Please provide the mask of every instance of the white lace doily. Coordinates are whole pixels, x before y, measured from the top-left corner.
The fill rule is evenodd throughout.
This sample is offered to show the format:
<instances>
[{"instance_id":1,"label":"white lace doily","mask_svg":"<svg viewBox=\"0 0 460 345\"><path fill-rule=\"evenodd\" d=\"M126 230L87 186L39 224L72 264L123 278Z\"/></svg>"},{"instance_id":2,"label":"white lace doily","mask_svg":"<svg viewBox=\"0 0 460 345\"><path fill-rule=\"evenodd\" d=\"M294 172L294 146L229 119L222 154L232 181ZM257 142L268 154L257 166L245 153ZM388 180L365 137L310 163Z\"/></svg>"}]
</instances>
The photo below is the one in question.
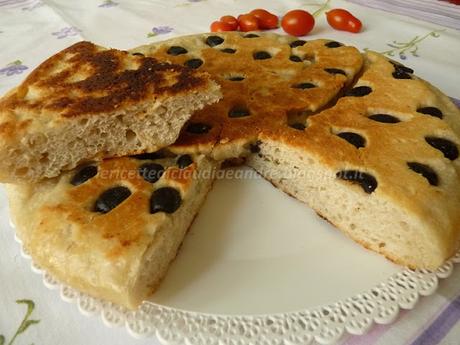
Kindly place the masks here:
<instances>
[{"instance_id":1,"label":"white lace doily","mask_svg":"<svg viewBox=\"0 0 460 345\"><path fill-rule=\"evenodd\" d=\"M455 264L460 263L460 251L434 272L423 270L403 270L366 292L335 303L318 308L278 314L247 316L227 316L184 311L159 305L145 301L135 312L105 301L91 297L59 282L31 261L32 270L42 275L45 286L51 289L59 290L61 298L67 302L76 303L82 314L89 315L99 315L108 327L125 326L130 334L136 337L147 337L155 335L163 344L172 345L187 344L196 345L305 345L317 343L322 344L334 344L347 332L354 335L363 335L375 324L388 324L395 320L400 309L412 309L421 296L428 296L437 289L439 279L450 277ZM21 240L15 236L16 241L21 244L21 253L24 258L32 259L24 250Z\"/></svg>"}]
</instances>

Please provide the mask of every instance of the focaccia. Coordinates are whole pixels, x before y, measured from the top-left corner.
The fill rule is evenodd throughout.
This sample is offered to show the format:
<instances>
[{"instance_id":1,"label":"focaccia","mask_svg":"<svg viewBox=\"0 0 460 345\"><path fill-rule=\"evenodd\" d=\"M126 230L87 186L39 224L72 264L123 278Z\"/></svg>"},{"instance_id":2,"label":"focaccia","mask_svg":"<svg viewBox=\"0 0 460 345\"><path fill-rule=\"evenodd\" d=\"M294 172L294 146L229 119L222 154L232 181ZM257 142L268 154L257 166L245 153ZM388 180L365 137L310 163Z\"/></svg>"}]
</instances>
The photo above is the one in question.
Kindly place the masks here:
<instances>
[{"instance_id":1,"label":"focaccia","mask_svg":"<svg viewBox=\"0 0 460 345\"><path fill-rule=\"evenodd\" d=\"M185 234L212 185L213 171L219 167L218 163L201 155L164 156L157 154L144 154L131 157L116 158L88 164L55 178L42 181L36 184L7 185L11 215L19 238L36 263L59 280L86 293L132 308L136 307L154 291L165 274L170 262L174 259Z\"/></svg>"},{"instance_id":2,"label":"focaccia","mask_svg":"<svg viewBox=\"0 0 460 345\"><path fill-rule=\"evenodd\" d=\"M460 111L439 90L414 75L412 70L373 52L362 54L356 49L330 40L303 41L292 37L267 34L218 33L182 37L138 48L133 52L208 72L221 86L223 99L194 113L183 129L177 142L167 148L168 152L181 153L179 158L160 158L155 154L113 159L85 166L56 178L29 185L9 186L8 190L13 218L18 227L18 233L34 260L62 281L90 294L133 308L155 288L175 254L187 228L210 187L213 174L198 174L198 178L188 178L177 172L192 170L208 172L220 165L215 162L235 158L246 163L282 190L307 204L357 242L400 264L415 268L435 269L457 250L460 233L460 183L459 179ZM172 188L162 198L170 201L167 208L151 202L163 187ZM143 171L161 171L161 179L147 182ZM135 171L132 177L116 174L120 170ZM111 196L120 201L112 203Z\"/></svg>"},{"instance_id":3,"label":"focaccia","mask_svg":"<svg viewBox=\"0 0 460 345\"><path fill-rule=\"evenodd\" d=\"M210 80L206 74L182 66L174 65L113 49L106 49L87 42L79 42L51 57L35 69L22 84L0 99L0 181L12 183L33 182L46 177L53 177L86 161L138 153L147 151L151 152L175 142L181 128L192 112L218 100L220 96L218 85Z\"/></svg>"},{"instance_id":4,"label":"focaccia","mask_svg":"<svg viewBox=\"0 0 460 345\"><path fill-rule=\"evenodd\" d=\"M247 163L287 193L305 202L354 240L400 264L416 268L436 268L457 250L460 234L460 190L458 148L460 141L460 112L449 99L433 86L414 75L413 70L373 52L359 53L357 49L329 40L304 41L293 37L256 33L217 33L181 37L133 49L144 55L192 66L199 70L208 72L221 84L224 96L221 101L195 113L184 128L179 139L171 148L189 152L204 152L218 159L247 157Z\"/></svg>"}]
</instances>

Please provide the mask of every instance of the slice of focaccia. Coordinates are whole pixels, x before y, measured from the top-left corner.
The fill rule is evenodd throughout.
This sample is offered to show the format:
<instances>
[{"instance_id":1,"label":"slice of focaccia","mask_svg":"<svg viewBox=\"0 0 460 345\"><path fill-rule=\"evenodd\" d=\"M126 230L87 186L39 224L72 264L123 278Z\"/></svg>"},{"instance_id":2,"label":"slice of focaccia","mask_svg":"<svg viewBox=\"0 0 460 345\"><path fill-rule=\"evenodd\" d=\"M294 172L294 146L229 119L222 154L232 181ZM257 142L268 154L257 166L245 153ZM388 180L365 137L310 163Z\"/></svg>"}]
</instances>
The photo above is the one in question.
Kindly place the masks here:
<instances>
[{"instance_id":1,"label":"slice of focaccia","mask_svg":"<svg viewBox=\"0 0 460 345\"><path fill-rule=\"evenodd\" d=\"M162 157L156 154L143 154L135 157L117 158L82 166L59 177L42 181L36 184L7 185L12 218L18 235L35 262L61 281L87 293L133 309L154 291L165 274L170 262L174 259L185 234L212 185L213 170L218 167L218 163L201 155L193 156Z\"/></svg>"},{"instance_id":2,"label":"slice of focaccia","mask_svg":"<svg viewBox=\"0 0 460 345\"><path fill-rule=\"evenodd\" d=\"M23 83L0 99L0 182L16 183L57 176L62 170L70 170L82 162L116 156L154 151L175 141L183 125L194 111L218 100L220 96L218 84L210 81L207 74L176 65L160 62L155 59L133 55L128 52L102 48L89 42L80 42L52 56L33 71Z\"/></svg>"},{"instance_id":3,"label":"slice of focaccia","mask_svg":"<svg viewBox=\"0 0 460 345\"><path fill-rule=\"evenodd\" d=\"M382 254L396 263L415 268L435 269L458 250L460 235L460 161L459 157L460 137L460 112L448 98L431 85L415 76L409 68L392 63L380 54L368 52L363 73L354 88L338 101L335 106L307 119L305 130L291 131L285 129L264 131L259 137L259 152L249 158L248 164L282 190L305 202L347 235L365 247Z\"/></svg>"}]
</instances>

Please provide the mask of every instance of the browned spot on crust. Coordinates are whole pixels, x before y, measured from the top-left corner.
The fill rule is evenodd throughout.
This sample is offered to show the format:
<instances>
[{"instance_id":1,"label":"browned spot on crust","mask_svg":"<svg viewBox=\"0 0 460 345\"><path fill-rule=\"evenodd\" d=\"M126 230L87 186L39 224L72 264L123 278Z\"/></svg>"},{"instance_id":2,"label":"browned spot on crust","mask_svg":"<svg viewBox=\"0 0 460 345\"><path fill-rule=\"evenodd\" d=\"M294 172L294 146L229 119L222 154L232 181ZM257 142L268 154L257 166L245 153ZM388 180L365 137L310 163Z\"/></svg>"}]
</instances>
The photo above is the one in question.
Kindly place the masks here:
<instances>
[{"instance_id":1,"label":"browned spot on crust","mask_svg":"<svg viewBox=\"0 0 460 345\"><path fill-rule=\"evenodd\" d=\"M335 226L330 220L318 212L315 213L321 218L326 221L333 226Z\"/></svg>"},{"instance_id":2,"label":"browned spot on crust","mask_svg":"<svg viewBox=\"0 0 460 345\"><path fill-rule=\"evenodd\" d=\"M2 102L1 108L21 108L34 110L47 109L58 113L64 117L73 117L81 115L109 112L128 105L147 99L182 93L206 84L208 80L203 74L181 66L160 62L154 58L130 55L125 52L113 49L106 50L89 42L79 42L51 57L34 70L18 90ZM27 96L30 91L39 92L40 96Z\"/></svg>"},{"instance_id":3,"label":"browned spot on crust","mask_svg":"<svg viewBox=\"0 0 460 345\"><path fill-rule=\"evenodd\" d=\"M222 168L235 167L241 166L245 164L246 160L246 158L244 157L240 157L238 158L234 158L225 160L222 164Z\"/></svg>"}]
</instances>

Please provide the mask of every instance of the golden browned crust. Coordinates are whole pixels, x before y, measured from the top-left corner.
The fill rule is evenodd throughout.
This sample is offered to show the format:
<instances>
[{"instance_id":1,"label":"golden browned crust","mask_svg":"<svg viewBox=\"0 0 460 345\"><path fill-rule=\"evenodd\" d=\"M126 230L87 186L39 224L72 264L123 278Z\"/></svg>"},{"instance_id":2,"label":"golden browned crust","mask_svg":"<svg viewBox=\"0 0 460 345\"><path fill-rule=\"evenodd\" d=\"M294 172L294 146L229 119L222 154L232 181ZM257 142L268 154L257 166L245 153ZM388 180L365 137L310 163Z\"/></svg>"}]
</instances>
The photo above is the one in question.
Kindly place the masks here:
<instances>
[{"instance_id":1,"label":"golden browned crust","mask_svg":"<svg viewBox=\"0 0 460 345\"><path fill-rule=\"evenodd\" d=\"M54 180L53 187L46 192L47 202L34 211L35 216L41 218L35 236L41 232L54 231L55 226L49 226L48 222L67 222L78 225L79 236L87 238L96 235L101 246L93 250L101 250L109 260L114 260L118 257L123 257L133 247L137 248L145 242L146 228L149 224L149 218L159 218L154 215L149 215L150 198L153 191L164 186L171 186L179 191L183 197L187 195L196 176L198 166L196 162L181 170L175 163L176 157L169 157L153 160L142 160L126 157L105 160L95 165L98 170L97 175L81 185L73 186L70 182L79 169L69 172ZM117 186L125 186L131 191L131 195L119 206L113 211L103 214L94 211L94 206L97 199L103 192ZM143 164L152 162L162 165L165 169L159 181L154 184L145 180L138 171ZM125 225L120 227L120 223Z\"/></svg>"},{"instance_id":2,"label":"golden browned crust","mask_svg":"<svg viewBox=\"0 0 460 345\"><path fill-rule=\"evenodd\" d=\"M303 45L292 48L290 44L298 39L293 37L257 33L261 37L245 38L241 33L217 33L181 37L147 46L140 47L133 50L158 59L183 64L192 58L201 59L204 63L197 69L209 73L221 86L223 97L221 101L195 113L189 123L201 123L210 127L207 132L198 135L187 130L187 124L183 129L181 136L172 149L195 151L210 151L215 147L214 154L218 158L239 157L239 153L230 152L232 144L245 145L256 140L260 132L267 128L283 128L296 117L317 112L335 100L345 87L351 83L362 67L363 59L357 48L346 46L331 49L326 45L331 40L321 40L309 41ZM248 110L251 115L237 118L229 116L229 112L236 108ZM173 45L185 48L189 53L174 56L167 52ZM210 36L223 38L222 43L212 47L205 43ZM267 59L255 59L253 55L259 52L268 52L272 57ZM316 87L308 89L301 89L293 86L301 83L313 83ZM332 68L342 70L345 75L340 73L332 74L326 70ZM245 77L243 81L231 81L231 77ZM289 59L293 56L300 58L303 62L295 62ZM225 53L223 49L234 49L235 53Z\"/></svg>"},{"instance_id":3,"label":"golden browned crust","mask_svg":"<svg viewBox=\"0 0 460 345\"><path fill-rule=\"evenodd\" d=\"M148 290L140 293L137 289L137 281L141 279L150 248L157 247L164 250L164 244L182 240L183 236L180 232L186 232L200 204L195 201L198 186L204 179L196 174L201 170L207 170L215 164L202 156L192 156L193 162L187 167L178 169L176 156L153 159L140 159L127 157L110 159L92 165L97 167L97 174L79 185L73 185L72 181L80 169L65 173L60 177L28 185L8 185L11 212L18 234L27 250L38 264L62 281L92 295L110 300L132 308L136 307L159 283L166 271L167 267L156 267L157 262L151 262L156 278L150 281L150 277L143 278ZM181 202L176 211L170 214L162 212L152 214L150 210L150 201L154 192L164 187L173 188L180 194ZM97 212L95 208L96 202L103 193L115 187L126 187L132 193L113 209L106 213ZM160 164L165 169L158 181L147 182L141 175L140 170L143 164ZM170 253L164 252L158 254L165 257L172 256L162 264L167 264L174 259L176 252L173 245ZM181 227L172 228L176 221L182 222L182 217L191 219ZM201 193L205 196L212 183L206 182Z\"/></svg>"},{"instance_id":4,"label":"golden browned crust","mask_svg":"<svg viewBox=\"0 0 460 345\"><path fill-rule=\"evenodd\" d=\"M130 55L128 52L111 49L106 49L84 41L75 44L51 57L35 69L13 94L11 94L0 102L0 109L26 109L36 112L47 110L51 111L63 117L72 117L84 114L95 114L112 111L121 107L156 96L171 95L182 93L206 84L208 81L192 70L179 66L160 62L156 59Z\"/></svg>"}]
</instances>

